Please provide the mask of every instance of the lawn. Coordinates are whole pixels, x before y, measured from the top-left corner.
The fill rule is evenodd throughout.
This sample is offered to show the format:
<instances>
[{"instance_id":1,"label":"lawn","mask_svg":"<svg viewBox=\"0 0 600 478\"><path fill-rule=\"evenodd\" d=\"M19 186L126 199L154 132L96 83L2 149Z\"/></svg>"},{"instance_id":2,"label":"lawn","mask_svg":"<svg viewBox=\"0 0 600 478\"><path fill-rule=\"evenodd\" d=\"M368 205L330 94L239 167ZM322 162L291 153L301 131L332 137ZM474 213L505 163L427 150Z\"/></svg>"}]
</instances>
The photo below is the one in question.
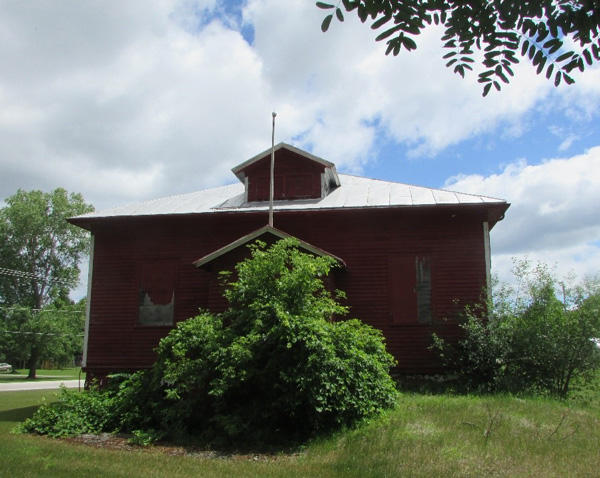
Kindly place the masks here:
<instances>
[{"instance_id":1,"label":"lawn","mask_svg":"<svg viewBox=\"0 0 600 478\"><path fill-rule=\"evenodd\" d=\"M81 373L81 379L85 380L85 373L81 372L81 368L68 368L66 369L51 369L53 370L38 369L36 373L37 377L37 380L75 380L79 379ZM0 373L0 383L31 381L27 377L28 373L28 369L16 369L15 371L10 373L4 372Z\"/></svg>"},{"instance_id":2,"label":"lawn","mask_svg":"<svg viewBox=\"0 0 600 478\"><path fill-rule=\"evenodd\" d=\"M522 399L505 396L480 397L466 396L403 394L395 410L355 430L310 444L299 454L272 456L236 456L224 458L207 458L194 455L172 456L155 448L131 448L125 451L99 448L43 437L11 434L10 430L20 421L31 414L44 397L52 398L53 392L38 391L34 392L0 392L0 449L2 453L1 477L133 477L198 477L380 477L590 477L599 475L600 413L594 409L571 408L562 402L542 399Z\"/></svg>"}]
</instances>

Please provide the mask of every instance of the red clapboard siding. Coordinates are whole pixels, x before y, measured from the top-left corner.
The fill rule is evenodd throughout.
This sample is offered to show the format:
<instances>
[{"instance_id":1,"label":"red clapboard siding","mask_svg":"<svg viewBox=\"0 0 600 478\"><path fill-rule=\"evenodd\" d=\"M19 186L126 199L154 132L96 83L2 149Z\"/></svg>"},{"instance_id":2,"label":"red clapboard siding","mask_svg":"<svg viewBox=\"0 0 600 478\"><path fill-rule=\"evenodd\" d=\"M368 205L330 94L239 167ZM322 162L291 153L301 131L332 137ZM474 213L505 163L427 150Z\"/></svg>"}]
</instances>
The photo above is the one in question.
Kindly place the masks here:
<instances>
[{"instance_id":1,"label":"red clapboard siding","mask_svg":"<svg viewBox=\"0 0 600 478\"><path fill-rule=\"evenodd\" d=\"M274 199L292 199L319 198L321 194L321 175L324 170L324 166L296 153L285 149L276 151L276 165L274 171ZM248 201L265 201L269 199L270 187L270 155L243 169L248 182Z\"/></svg>"},{"instance_id":2,"label":"red clapboard siding","mask_svg":"<svg viewBox=\"0 0 600 478\"><path fill-rule=\"evenodd\" d=\"M351 316L382 330L389 351L397 358L399 371L409 373L435 372L439 367L428 348L433 332L454 341L461 335L457 323L458 305L478 300L486 279L483 230L484 210L480 208L420 207L414 208L276 212L275 227L343 259L347 267L335 273L335 287L346 291ZM266 214L253 213L237 214L208 214L118 219L106 219L93 226L95 241L87 370L96 374L149 367L152 363L159 340L171 330L172 326L142 326L137 323L140 264L150 261L164 261L175 265L177 274L174 296L174 324L195 315L199 308L222 310L226 305L215 282L215 272L193 267L194 261L265 225ZM390 312L390 257L408 257L412 254L431 257L431 324L392 324Z\"/></svg>"}]
</instances>

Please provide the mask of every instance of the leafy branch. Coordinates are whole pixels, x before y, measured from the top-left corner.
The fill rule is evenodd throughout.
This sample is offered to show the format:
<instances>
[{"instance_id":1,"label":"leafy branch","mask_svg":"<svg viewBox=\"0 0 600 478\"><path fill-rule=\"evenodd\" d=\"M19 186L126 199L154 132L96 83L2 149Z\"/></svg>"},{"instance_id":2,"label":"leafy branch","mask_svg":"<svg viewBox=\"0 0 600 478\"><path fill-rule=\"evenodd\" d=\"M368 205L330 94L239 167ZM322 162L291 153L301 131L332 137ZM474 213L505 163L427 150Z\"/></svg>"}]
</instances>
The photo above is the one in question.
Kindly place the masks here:
<instances>
[{"instance_id":1,"label":"leafy branch","mask_svg":"<svg viewBox=\"0 0 600 478\"><path fill-rule=\"evenodd\" d=\"M473 71L475 49L483 53L478 81L483 84L483 96L487 95L493 86L499 92L503 83L508 84L514 75L513 66L519 62L518 55L530 62L538 75L542 73L557 86L563 81L567 84L575 83L570 73L576 69L582 72L600 60L600 2L592 0L347 0L340 0L337 5L318 1L317 8L331 11L324 19L321 26L323 33L329 30L334 17L340 22L344 22L344 12L355 12L362 23L371 22L371 29L381 31L375 41L387 41L386 54L398 55L402 49L409 51L417 49L415 38L431 25L444 25L445 31L441 38L444 48L451 50L442 56L448 67L464 78L467 71Z\"/></svg>"}]
</instances>

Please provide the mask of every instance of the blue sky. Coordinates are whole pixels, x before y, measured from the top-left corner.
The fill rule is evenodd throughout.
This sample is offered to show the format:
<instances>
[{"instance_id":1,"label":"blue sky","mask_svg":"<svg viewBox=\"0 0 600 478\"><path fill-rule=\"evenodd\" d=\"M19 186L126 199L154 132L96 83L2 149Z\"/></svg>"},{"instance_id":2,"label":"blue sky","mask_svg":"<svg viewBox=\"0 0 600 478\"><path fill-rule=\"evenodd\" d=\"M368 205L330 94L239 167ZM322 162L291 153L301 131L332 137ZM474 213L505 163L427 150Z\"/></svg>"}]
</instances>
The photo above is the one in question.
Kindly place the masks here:
<instances>
[{"instance_id":1,"label":"blue sky","mask_svg":"<svg viewBox=\"0 0 600 478\"><path fill-rule=\"evenodd\" d=\"M556 263L560 275L572 271L580 276L600 270L600 70L593 67L572 86L554 87L525 63L518 66L511 84L483 99L475 73L462 80L444 67L439 31L431 30L417 39L418 51L393 57L384 56L385 45L374 43L375 33L351 17L343 24L334 22L326 35L319 30L324 13L310 0L245 0L218 2L214 0L98 1L63 0L59 2L0 2L0 201L20 188L50 190L59 186L80 193L99 210L130 203L194 191L235 181L231 168L270 146L271 111L277 110L276 142L286 141L335 163L339 171L387 180L499 197L513 203L505 219L492 230L493 269L503 278L508 278L513 256Z\"/></svg>"}]
</instances>

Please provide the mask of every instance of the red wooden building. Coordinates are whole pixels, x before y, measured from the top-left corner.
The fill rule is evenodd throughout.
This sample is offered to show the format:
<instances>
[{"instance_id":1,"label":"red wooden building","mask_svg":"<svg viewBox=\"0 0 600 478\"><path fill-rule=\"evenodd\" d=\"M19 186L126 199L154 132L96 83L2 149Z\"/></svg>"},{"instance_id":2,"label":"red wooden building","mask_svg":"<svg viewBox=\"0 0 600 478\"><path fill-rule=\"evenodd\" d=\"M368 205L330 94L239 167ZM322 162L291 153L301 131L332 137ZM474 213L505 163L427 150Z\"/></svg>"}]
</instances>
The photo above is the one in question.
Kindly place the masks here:
<instances>
[{"instance_id":1,"label":"red wooden building","mask_svg":"<svg viewBox=\"0 0 600 478\"><path fill-rule=\"evenodd\" d=\"M283 143L275 147L274 227L268 227L270 149L232 169L239 183L72 218L71 222L92 232L84 366L90 376L101 377L108 373L141 369L151 366L158 341L178 322L197 314L199 308L221 311L225 306L217 278L218 271L229 269L247 252L246 244L258 237L269 241L288 236L297 237L307 252L332 255L343 265L332 276L336 288L346 291L350 315L384 331L388 350L397 358L399 371L407 373L436 372L436 362L428 349L433 331L444 338L458 337L457 314L464 304L478 300L490 276L489 230L502 219L509 205L503 200L338 174L334 164Z\"/></svg>"}]
</instances>

